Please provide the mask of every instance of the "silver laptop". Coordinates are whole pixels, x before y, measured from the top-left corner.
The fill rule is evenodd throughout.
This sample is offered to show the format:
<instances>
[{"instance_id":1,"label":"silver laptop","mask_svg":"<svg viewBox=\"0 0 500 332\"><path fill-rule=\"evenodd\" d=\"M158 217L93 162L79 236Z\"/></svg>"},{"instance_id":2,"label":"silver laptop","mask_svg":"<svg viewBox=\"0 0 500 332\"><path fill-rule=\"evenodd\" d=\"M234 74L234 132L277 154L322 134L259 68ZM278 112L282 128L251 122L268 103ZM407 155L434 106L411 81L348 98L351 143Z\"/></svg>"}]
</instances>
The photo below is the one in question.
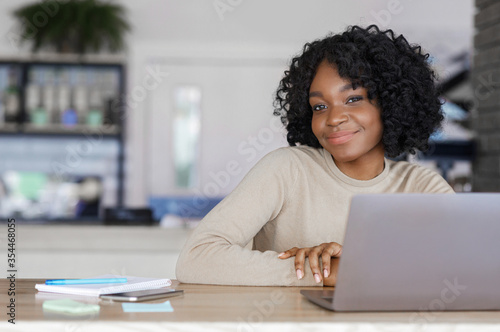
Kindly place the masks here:
<instances>
[{"instance_id":1,"label":"silver laptop","mask_svg":"<svg viewBox=\"0 0 500 332\"><path fill-rule=\"evenodd\" d=\"M352 200L342 255L339 265L337 283L334 291L320 290L301 290L301 294L314 303L331 310L340 311L430 311L453 310L500 310L500 194L467 194L389 194L357 195Z\"/></svg>"}]
</instances>

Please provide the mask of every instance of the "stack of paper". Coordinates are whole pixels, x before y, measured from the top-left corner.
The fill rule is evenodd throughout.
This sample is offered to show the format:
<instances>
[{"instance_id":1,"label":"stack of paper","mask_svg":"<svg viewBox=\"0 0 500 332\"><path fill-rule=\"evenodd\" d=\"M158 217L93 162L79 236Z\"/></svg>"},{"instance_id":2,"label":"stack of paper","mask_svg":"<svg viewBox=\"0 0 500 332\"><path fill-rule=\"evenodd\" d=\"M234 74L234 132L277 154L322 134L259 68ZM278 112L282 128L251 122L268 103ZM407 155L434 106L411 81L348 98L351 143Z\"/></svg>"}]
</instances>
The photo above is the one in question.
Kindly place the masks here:
<instances>
[{"instance_id":1,"label":"stack of paper","mask_svg":"<svg viewBox=\"0 0 500 332\"><path fill-rule=\"evenodd\" d=\"M167 287L171 285L171 279L160 279L126 276L106 275L95 277L96 278L127 278L127 283L111 284L90 284L68 285L54 285L36 284L35 287L39 292L47 292L68 294L92 296L96 296L97 297L103 294L114 294L123 292L162 288L163 287Z\"/></svg>"}]
</instances>

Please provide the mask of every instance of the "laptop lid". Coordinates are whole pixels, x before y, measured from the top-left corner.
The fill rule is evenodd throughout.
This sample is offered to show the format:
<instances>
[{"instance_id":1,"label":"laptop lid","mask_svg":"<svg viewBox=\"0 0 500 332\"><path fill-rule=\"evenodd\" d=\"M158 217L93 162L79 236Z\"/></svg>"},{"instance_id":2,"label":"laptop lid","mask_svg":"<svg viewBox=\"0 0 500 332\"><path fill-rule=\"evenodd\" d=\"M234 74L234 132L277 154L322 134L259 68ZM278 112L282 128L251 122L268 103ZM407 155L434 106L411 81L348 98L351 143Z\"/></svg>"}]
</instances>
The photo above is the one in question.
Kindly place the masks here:
<instances>
[{"instance_id":1,"label":"laptop lid","mask_svg":"<svg viewBox=\"0 0 500 332\"><path fill-rule=\"evenodd\" d=\"M475 194L379 194L355 196L352 201L333 302L333 307L335 311L436 310L477 310L500 309L500 201L500 194Z\"/></svg>"}]
</instances>

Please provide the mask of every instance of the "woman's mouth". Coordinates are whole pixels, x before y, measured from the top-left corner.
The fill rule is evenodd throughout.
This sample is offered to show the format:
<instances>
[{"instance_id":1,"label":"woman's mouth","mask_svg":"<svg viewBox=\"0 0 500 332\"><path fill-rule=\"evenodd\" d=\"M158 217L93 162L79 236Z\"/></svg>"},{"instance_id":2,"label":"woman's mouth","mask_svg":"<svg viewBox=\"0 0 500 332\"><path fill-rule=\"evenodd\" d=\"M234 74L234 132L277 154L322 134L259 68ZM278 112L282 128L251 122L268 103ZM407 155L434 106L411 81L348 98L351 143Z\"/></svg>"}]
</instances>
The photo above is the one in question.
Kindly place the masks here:
<instances>
[{"instance_id":1,"label":"woman's mouth","mask_svg":"<svg viewBox=\"0 0 500 332\"><path fill-rule=\"evenodd\" d=\"M330 144L337 145L343 144L351 140L358 131L339 131L341 132L337 132L327 135L327 140Z\"/></svg>"}]
</instances>

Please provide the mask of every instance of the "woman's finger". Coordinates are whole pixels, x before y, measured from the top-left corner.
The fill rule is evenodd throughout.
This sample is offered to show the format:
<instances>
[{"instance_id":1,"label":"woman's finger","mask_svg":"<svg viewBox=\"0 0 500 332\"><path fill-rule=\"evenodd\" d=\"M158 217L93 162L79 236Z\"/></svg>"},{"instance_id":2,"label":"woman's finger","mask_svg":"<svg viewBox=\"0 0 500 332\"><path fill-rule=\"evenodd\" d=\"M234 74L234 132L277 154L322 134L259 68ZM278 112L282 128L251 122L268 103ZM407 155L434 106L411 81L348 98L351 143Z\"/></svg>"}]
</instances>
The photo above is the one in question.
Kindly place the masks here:
<instances>
[{"instance_id":1,"label":"woman's finger","mask_svg":"<svg viewBox=\"0 0 500 332\"><path fill-rule=\"evenodd\" d=\"M278 258L283 259L285 259L291 257L290 253L287 251L283 252L278 255Z\"/></svg>"},{"instance_id":2,"label":"woman's finger","mask_svg":"<svg viewBox=\"0 0 500 332\"><path fill-rule=\"evenodd\" d=\"M332 243L325 244L325 249L322 254L323 268L323 274L324 278L328 278L330 276L331 272L331 262L332 258L337 258L341 256L342 252L342 245L339 244L334 242L330 242Z\"/></svg>"},{"instance_id":3,"label":"woman's finger","mask_svg":"<svg viewBox=\"0 0 500 332\"><path fill-rule=\"evenodd\" d=\"M331 271L329 277L325 278L324 279L323 286L335 286L336 282L337 274L338 270L338 266L340 259L338 258L332 258L331 261Z\"/></svg>"},{"instance_id":4,"label":"woman's finger","mask_svg":"<svg viewBox=\"0 0 500 332\"><path fill-rule=\"evenodd\" d=\"M323 270L323 276L324 278L328 278L330 276L331 268L331 254L329 251L325 250L322 254Z\"/></svg>"},{"instance_id":5,"label":"woman's finger","mask_svg":"<svg viewBox=\"0 0 500 332\"><path fill-rule=\"evenodd\" d=\"M332 243L329 243L326 249L329 252L332 257L340 257L342 253L343 246L335 242L330 242Z\"/></svg>"},{"instance_id":6,"label":"woman's finger","mask_svg":"<svg viewBox=\"0 0 500 332\"><path fill-rule=\"evenodd\" d=\"M316 283L318 283L322 281L321 272L319 262L319 257L323 249L320 245L311 249L308 254L309 262L311 270L315 279Z\"/></svg>"},{"instance_id":7,"label":"woman's finger","mask_svg":"<svg viewBox=\"0 0 500 332\"><path fill-rule=\"evenodd\" d=\"M298 249L299 248L296 247L292 248L283 252L278 255L278 258L283 259L289 258L290 257L295 256L296 253Z\"/></svg>"},{"instance_id":8,"label":"woman's finger","mask_svg":"<svg viewBox=\"0 0 500 332\"><path fill-rule=\"evenodd\" d=\"M298 249L295 256L295 268L297 277L299 280L303 278L304 276L304 265L306 254L306 249Z\"/></svg>"}]
</instances>

